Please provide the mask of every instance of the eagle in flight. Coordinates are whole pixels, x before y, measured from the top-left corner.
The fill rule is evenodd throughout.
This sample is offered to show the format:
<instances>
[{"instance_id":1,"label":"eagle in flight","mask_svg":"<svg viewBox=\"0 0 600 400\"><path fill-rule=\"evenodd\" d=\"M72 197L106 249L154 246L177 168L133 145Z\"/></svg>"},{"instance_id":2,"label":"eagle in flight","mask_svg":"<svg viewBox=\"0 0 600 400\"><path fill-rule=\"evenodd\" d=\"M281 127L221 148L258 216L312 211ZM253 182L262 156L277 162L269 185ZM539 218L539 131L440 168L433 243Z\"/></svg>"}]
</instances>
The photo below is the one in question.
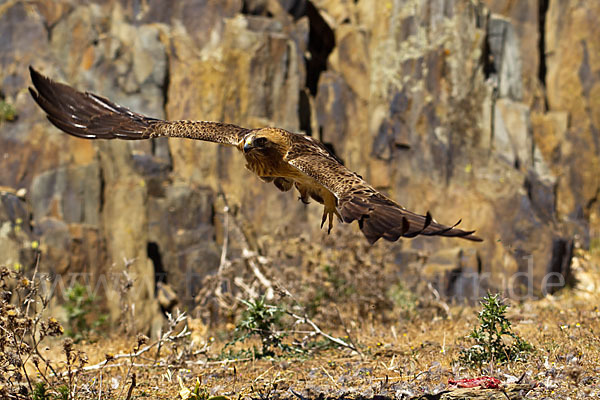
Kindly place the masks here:
<instances>
[{"instance_id":1,"label":"eagle in flight","mask_svg":"<svg viewBox=\"0 0 600 400\"><path fill-rule=\"evenodd\" d=\"M194 139L234 146L243 153L247 163L246 167L265 182L272 182L280 191L288 191L295 187L304 203L308 203L311 198L324 205L321 228L328 219L328 233L332 229L334 217L345 223L358 222L360 229L371 245L381 238L394 242L401 237L411 238L418 235L458 237L474 241L482 241L470 231L465 231L452 226L445 226L435 221L429 213L423 216L408 210L382 194L364 181L362 177L346 168L322 143L309 136L294 133L278 128L249 129L230 124L204 121L167 121L144 116L92 93L80 92L69 86L51 80L30 67L31 78L35 89L30 87L31 96L45 112L49 121L61 130L73 136L88 139L114 139L137 140L161 137L173 137Z\"/></svg>"}]
</instances>

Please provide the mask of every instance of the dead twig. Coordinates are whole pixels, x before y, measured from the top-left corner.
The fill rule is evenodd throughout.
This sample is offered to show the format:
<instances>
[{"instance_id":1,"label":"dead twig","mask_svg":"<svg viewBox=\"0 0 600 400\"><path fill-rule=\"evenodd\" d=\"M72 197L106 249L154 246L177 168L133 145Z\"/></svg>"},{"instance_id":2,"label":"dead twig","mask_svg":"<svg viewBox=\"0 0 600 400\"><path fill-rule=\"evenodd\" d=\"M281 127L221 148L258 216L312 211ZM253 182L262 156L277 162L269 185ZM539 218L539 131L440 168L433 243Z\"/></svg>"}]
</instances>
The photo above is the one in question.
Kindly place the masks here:
<instances>
[{"instance_id":1,"label":"dead twig","mask_svg":"<svg viewBox=\"0 0 600 400\"><path fill-rule=\"evenodd\" d=\"M235 277L234 280L234 284L244 291L246 292L248 298L256 298L259 296L258 294L251 286L247 285L241 277Z\"/></svg>"},{"instance_id":2,"label":"dead twig","mask_svg":"<svg viewBox=\"0 0 600 400\"><path fill-rule=\"evenodd\" d=\"M265 294L265 299L269 300L273 299L274 295L273 285L266 277L262 272L258 266L256 259L259 255L255 252L251 251L247 248L244 248L242 252L242 256L253 273L257 279L262 285L266 289Z\"/></svg>"},{"instance_id":3,"label":"dead twig","mask_svg":"<svg viewBox=\"0 0 600 400\"><path fill-rule=\"evenodd\" d=\"M286 311L287 314L294 318L297 322L306 324L310 325L313 329L315 334L321 335L328 340L341 346L355 351L359 354L361 354L359 350L355 346L353 343L348 343L338 338L332 336L322 331L312 320L305 316L300 316L291 312Z\"/></svg>"},{"instance_id":4,"label":"dead twig","mask_svg":"<svg viewBox=\"0 0 600 400\"><path fill-rule=\"evenodd\" d=\"M223 238L223 242L220 260L219 268L217 273L220 278L223 271L226 267L230 265L230 261L227 259L227 255L229 236L229 207L227 204L223 207L224 219ZM226 202L226 199L223 200Z\"/></svg>"},{"instance_id":5,"label":"dead twig","mask_svg":"<svg viewBox=\"0 0 600 400\"><path fill-rule=\"evenodd\" d=\"M132 395L133 389L135 388L136 384L136 375L134 372L132 375L132 380L127 393L126 400L130 400Z\"/></svg>"},{"instance_id":6,"label":"dead twig","mask_svg":"<svg viewBox=\"0 0 600 400\"><path fill-rule=\"evenodd\" d=\"M184 313L180 313L173 321L169 330L156 341L141 348L133 352L107 356L105 360L99 363L73 370L72 373L91 371L100 369L106 367L112 367L125 365L127 364L113 364L109 366L106 364L118 359L128 358L132 361L129 365L136 366L149 366L145 364L135 364L133 360L143 354L162 343L170 341L175 341L192 334L185 328L177 334L173 336L174 330L178 323L186 319L188 317ZM60 374L53 374L56 376L62 377L67 375L67 372ZM156 363L155 365L160 365L160 363Z\"/></svg>"},{"instance_id":7,"label":"dead twig","mask_svg":"<svg viewBox=\"0 0 600 400\"><path fill-rule=\"evenodd\" d=\"M337 389L339 389L339 385L337 383L328 371L322 366L321 367L322 370L325 374L331 381L336 388Z\"/></svg>"}]
</instances>

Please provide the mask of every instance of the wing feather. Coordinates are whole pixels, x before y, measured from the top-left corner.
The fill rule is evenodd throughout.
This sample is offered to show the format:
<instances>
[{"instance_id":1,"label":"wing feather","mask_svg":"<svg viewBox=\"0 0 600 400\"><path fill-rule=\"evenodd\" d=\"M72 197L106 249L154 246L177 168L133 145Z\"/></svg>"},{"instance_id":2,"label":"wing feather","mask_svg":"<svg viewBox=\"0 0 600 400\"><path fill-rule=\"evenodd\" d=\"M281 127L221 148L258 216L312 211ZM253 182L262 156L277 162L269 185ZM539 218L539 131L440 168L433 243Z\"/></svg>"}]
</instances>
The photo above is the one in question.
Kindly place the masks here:
<instances>
[{"instance_id":1,"label":"wing feather","mask_svg":"<svg viewBox=\"0 0 600 400\"><path fill-rule=\"evenodd\" d=\"M216 122L202 121L166 121L145 116L134 112L107 99L92 93L78 91L67 85L49 79L30 67L31 78L34 87L29 89L33 98L46 113L49 121L58 128L71 135L87 139L113 139L138 140L161 136L189 138L236 146L249 130L235 125Z\"/></svg>"},{"instance_id":2,"label":"wing feather","mask_svg":"<svg viewBox=\"0 0 600 400\"><path fill-rule=\"evenodd\" d=\"M357 174L349 170L330 156L320 148L307 141L303 141L293 144L285 158L288 163L299 171L313 179L333 193L338 200L338 209L345 223L357 221L362 232L371 244L382 238L391 241L395 241L402 237L412 238L419 235L457 237L475 241L482 241L479 237L473 235L474 231L466 231L456 228L459 222L452 226L442 225L435 221L429 213L423 216L406 209L374 189Z\"/></svg>"}]
</instances>

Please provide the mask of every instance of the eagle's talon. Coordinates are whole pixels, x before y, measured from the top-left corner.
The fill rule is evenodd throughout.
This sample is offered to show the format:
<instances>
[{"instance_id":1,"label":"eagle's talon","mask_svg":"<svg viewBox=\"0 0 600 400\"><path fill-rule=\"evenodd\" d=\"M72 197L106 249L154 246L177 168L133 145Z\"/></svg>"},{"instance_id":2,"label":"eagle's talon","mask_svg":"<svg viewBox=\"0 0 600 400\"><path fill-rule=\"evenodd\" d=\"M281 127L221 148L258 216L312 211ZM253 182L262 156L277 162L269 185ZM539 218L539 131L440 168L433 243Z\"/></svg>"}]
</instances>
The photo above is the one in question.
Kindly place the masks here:
<instances>
[{"instance_id":1,"label":"eagle's talon","mask_svg":"<svg viewBox=\"0 0 600 400\"><path fill-rule=\"evenodd\" d=\"M339 212L338 213L337 207L334 211L334 212L337 217L339 222L342 223L343 223L343 219Z\"/></svg>"},{"instance_id":2,"label":"eagle's talon","mask_svg":"<svg viewBox=\"0 0 600 400\"><path fill-rule=\"evenodd\" d=\"M333 227L334 214L335 215L340 219L341 222L341 217L336 209L330 210L326 209L325 208L324 211L321 224L321 230L323 227L325 222L328 220L328 227L327 231L328 235L329 235Z\"/></svg>"}]
</instances>

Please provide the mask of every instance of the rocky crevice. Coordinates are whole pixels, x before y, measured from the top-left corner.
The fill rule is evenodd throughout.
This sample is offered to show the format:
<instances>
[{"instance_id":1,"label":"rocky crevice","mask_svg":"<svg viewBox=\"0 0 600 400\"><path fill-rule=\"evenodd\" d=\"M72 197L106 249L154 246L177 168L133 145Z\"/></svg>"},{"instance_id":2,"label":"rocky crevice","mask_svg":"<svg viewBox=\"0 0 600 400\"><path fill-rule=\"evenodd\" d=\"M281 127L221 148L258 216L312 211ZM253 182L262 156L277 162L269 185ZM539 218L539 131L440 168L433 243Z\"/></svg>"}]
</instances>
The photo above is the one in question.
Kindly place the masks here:
<instances>
[{"instance_id":1,"label":"rocky crevice","mask_svg":"<svg viewBox=\"0 0 600 400\"><path fill-rule=\"evenodd\" d=\"M538 14L538 33L539 37L538 41L539 59L538 76L539 82L546 88L546 74L547 72L545 43L546 33L546 16L548 12L549 4L549 0L538 0L539 13Z\"/></svg>"},{"instance_id":2,"label":"rocky crevice","mask_svg":"<svg viewBox=\"0 0 600 400\"><path fill-rule=\"evenodd\" d=\"M167 61L165 66L164 77L162 84L160 85L160 89L162 93L162 101L165 119L169 119L168 114L169 91L170 83L170 64L168 59L169 55L167 52L166 57Z\"/></svg>"},{"instance_id":3,"label":"rocky crevice","mask_svg":"<svg viewBox=\"0 0 600 400\"><path fill-rule=\"evenodd\" d=\"M538 14L538 33L539 37L538 42L539 62L538 71L538 79L542 86L544 91L544 111L548 111L548 100L545 93L546 87L546 77L547 73L546 54L546 17L548 12L550 0L538 0L539 13Z\"/></svg>"},{"instance_id":4,"label":"rocky crevice","mask_svg":"<svg viewBox=\"0 0 600 400\"><path fill-rule=\"evenodd\" d=\"M311 98L307 88L304 88L300 90L299 98L298 113L299 124L300 130L310 136L314 135L313 134L312 129L312 119Z\"/></svg>"},{"instance_id":5,"label":"rocky crevice","mask_svg":"<svg viewBox=\"0 0 600 400\"><path fill-rule=\"evenodd\" d=\"M157 286L158 282L167 283L167 272L165 269L160 249L158 244L154 242L148 242L146 248L147 255L148 259L152 262L154 269L154 282Z\"/></svg>"},{"instance_id":6,"label":"rocky crevice","mask_svg":"<svg viewBox=\"0 0 600 400\"><path fill-rule=\"evenodd\" d=\"M553 240L552 247L552 255L550 260L545 278L546 287L543 289L549 293L554 293L565 286L573 286L574 282L571 270L571 261L573 256L574 242L572 239L557 238Z\"/></svg>"},{"instance_id":7,"label":"rocky crevice","mask_svg":"<svg viewBox=\"0 0 600 400\"><path fill-rule=\"evenodd\" d=\"M316 96L321 73L327 70L327 61L336 44L334 32L320 14L319 11L311 1L307 1L305 12L309 20L309 32L308 51L311 57L305 58L306 68L306 86L309 90L312 96Z\"/></svg>"},{"instance_id":8,"label":"rocky crevice","mask_svg":"<svg viewBox=\"0 0 600 400\"><path fill-rule=\"evenodd\" d=\"M99 214L102 214L104 208L105 202L105 198L106 182L104 174L104 169L102 168L102 164L99 164L99 190L98 209Z\"/></svg>"}]
</instances>

